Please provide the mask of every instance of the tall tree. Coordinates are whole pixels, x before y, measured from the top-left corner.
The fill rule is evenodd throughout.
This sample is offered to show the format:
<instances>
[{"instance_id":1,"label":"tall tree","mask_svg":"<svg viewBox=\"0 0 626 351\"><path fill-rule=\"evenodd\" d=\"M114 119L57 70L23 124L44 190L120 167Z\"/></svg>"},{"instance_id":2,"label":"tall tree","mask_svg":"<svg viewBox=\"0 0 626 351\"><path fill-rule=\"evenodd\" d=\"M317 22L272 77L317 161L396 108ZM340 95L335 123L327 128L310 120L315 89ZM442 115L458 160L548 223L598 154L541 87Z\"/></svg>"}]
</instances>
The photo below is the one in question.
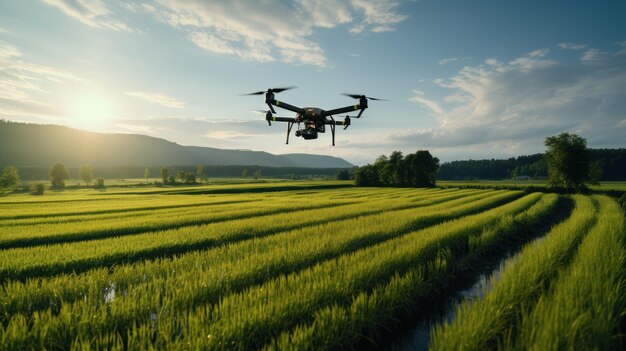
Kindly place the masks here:
<instances>
[{"instance_id":1,"label":"tall tree","mask_svg":"<svg viewBox=\"0 0 626 351\"><path fill-rule=\"evenodd\" d=\"M0 176L0 188L4 188L11 189L20 185L20 178L19 173L17 168L12 166L6 166Z\"/></svg>"},{"instance_id":2,"label":"tall tree","mask_svg":"<svg viewBox=\"0 0 626 351\"><path fill-rule=\"evenodd\" d=\"M51 181L52 188L65 188L65 180L69 177L69 173L63 163L56 162L50 170L49 174Z\"/></svg>"},{"instance_id":3,"label":"tall tree","mask_svg":"<svg viewBox=\"0 0 626 351\"><path fill-rule=\"evenodd\" d=\"M80 166L79 171L79 178L88 185L89 184L90 184L93 179L93 167L89 164L84 164Z\"/></svg>"},{"instance_id":4,"label":"tall tree","mask_svg":"<svg viewBox=\"0 0 626 351\"><path fill-rule=\"evenodd\" d=\"M545 156L548 169L548 173L549 181L552 186L561 187L571 190L581 190L585 188L584 183L590 181L590 173L591 169L590 164L589 152L587 148L585 139L575 134L566 133L562 133L557 136L547 137L545 141L545 145L547 149Z\"/></svg>"},{"instance_id":5,"label":"tall tree","mask_svg":"<svg viewBox=\"0 0 626 351\"><path fill-rule=\"evenodd\" d=\"M431 155L429 151L425 150L421 150L413 154L409 154L404 160L404 167L407 171L408 177L407 181L409 186L418 187L434 187L436 182L436 174L439 167L439 159Z\"/></svg>"},{"instance_id":6,"label":"tall tree","mask_svg":"<svg viewBox=\"0 0 626 351\"><path fill-rule=\"evenodd\" d=\"M379 173L377 167L369 164L358 168L355 172L355 184L358 186L379 186L381 185Z\"/></svg>"},{"instance_id":7,"label":"tall tree","mask_svg":"<svg viewBox=\"0 0 626 351\"><path fill-rule=\"evenodd\" d=\"M349 170L345 169L340 169L336 171L336 176L337 180L350 180L351 176L351 174Z\"/></svg>"},{"instance_id":8,"label":"tall tree","mask_svg":"<svg viewBox=\"0 0 626 351\"><path fill-rule=\"evenodd\" d=\"M163 184L167 184L169 179L169 171L167 168L163 167L162 169L161 167L160 173L162 180Z\"/></svg>"},{"instance_id":9,"label":"tall tree","mask_svg":"<svg viewBox=\"0 0 626 351\"><path fill-rule=\"evenodd\" d=\"M203 177L204 175L204 166L199 164L197 165L196 166L196 175L199 177Z\"/></svg>"},{"instance_id":10,"label":"tall tree","mask_svg":"<svg viewBox=\"0 0 626 351\"><path fill-rule=\"evenodd\" d=\"M414 154L409 154L404 157L400 151L394 151L389 157L382 155L377 158L373 165L367 165L359 168L355 173L355 181L357 185L364 186L399 186L422 187L434 187L436 174L439 167L439 160L431 155L428 151L418 151Z\"/></svg>"},{"instance_id":11,"label":"tall tree","mask_svg":"<svg viewBox=\"0 0 626 351\"><path fill-rule=\"evenodd\" d=\"M254 173L253 174L254 179L256 180L262 176L261 170L260 169L256 169Z\"/></svg>"},{"instance_id":12,"label":"tall tree","mask_svg":"<svg viewBox=\"0 0 626 351\"><path fill-rule=\"evenodd\" d=\"M242 176L243 178L247 178L249 174L248 171L247 167L246 169L245 167L242 172Z\"/></svg>"},{"instance_id":13,"label":"tall tree","mask_svg":"<svg viewBox=\"0 0 626 351\"><path fill-rule=\"evenodd\" d=\"M176 177L181 183L184 183L186 178L187 172L182 171L178 171Z\"/></svg>"},{"instance_id":14,"label":"tall tree","mask_svg":"<svg viewBox=\"0 0 626 351\"><path fill-rule=\"evenodd\" d=\"M147 182L150 177L150 170L147 166L144 170L144 177Z\"/></svg>"}]
</instances>

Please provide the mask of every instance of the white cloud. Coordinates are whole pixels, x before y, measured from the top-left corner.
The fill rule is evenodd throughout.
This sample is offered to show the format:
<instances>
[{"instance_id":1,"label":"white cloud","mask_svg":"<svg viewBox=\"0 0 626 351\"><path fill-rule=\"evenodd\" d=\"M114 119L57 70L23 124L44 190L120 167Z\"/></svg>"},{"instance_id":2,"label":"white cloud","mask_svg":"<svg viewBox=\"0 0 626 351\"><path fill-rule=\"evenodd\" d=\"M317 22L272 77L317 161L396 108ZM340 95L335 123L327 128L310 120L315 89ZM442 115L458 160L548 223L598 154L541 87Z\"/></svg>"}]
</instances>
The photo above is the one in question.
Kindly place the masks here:
<instances>
[{"instance_id":1,"label":"white cloud","mask_svg":"<svg viewBox=\"0 0 626 351\"><path fill-rule=\"evenodd\" d=\"M42 102L42 97L49 93L49 89L56 89L59 85L71 81L84 81L70 72L59 68L37 64L26 60L19 48L4 42L0 41L0 114L7 116L26 116L46 118L61 116L60 110L53 106Z\"/></svg>"},{"instance_id":2,"label":"white cloud","mask_svg":"<svg viewBox=\"0 0 626 351\"><path fill-rule=\"evenodd\" d=\"M158 93L153 92L137 91L130 92L125 92L126 95L143 99L152 103L160 105L166 107L180 109L185 107L185 103L175 98Z\"/></svg>"},{"instance_id":3,"label":"white cloud","mask_svg":"<svg viewBox=\"0 0 626 351\"><path fill-rule=\"evenodd\" d=\"M349 3L345 1L335 1L302 0L298 0L298 2L306 14L308 14L315 25L324 28L333 28L340 24L346 24L353 21L353 12Z\"/></svg>"},{"instance_id":4,"label":"white cloud","mask_svg":"<svg viewBox=\"0 0 626 351\"><path fill-rule=\"evenodd\" d=\"M579 44L568 42L558 43L558 47L562 49L578 50L583 49L587 47L587 45L583 44Z\"/></svg>"},{"instance_id":5,"label":"white cloud","mask_svg":"<svg viewBox=\"0 0 626 351\"><path fill-rule=\"evenodd\" d=\"M399 4L397 2L393 1L352 0L351 3L353 7L363 14L363 18L360 24L353 28L358 28L355 30L350 30L354 33L359 33L368 27L372 27L372 32L378 32L393 31L394 29L393 25L398 24L409 17L397 13L396 10Z\"/></svg>"},{"instance_id":6,"label":"white cloud","mask_svg":"<svg viewBox=\"0 0 626 351\"><path fill-rule=\"evenodd\" d=\"M424 97L424 93L421 91L417 90L413 90L414 96L409 99L411 101L419 104L428 108L437 114L439 114L443 113L443 109L440 106L440 105L435 102Z\"/></svg>"},{"instance_id":7,"label":"white cloud","mask_svg":"<svg viewBox=\"0 0 626 351\"><path fill-rule=\"evenodd\" d=\"M543 57L550 53L550 50L546 48L547 49L541 49L535 50L527 54L526 56L531 57Z\"/></svg>"},{"instance_id":8,"label":"white cloud","mask_svg":"<svg viewBox=\"0 0 626 351\"><path fill-rule=\"evenodd\" d=\"M262 135L257 133L248 133L231 130L213 130L204 135L209 138L220 139L227 139L231 140L232 139L253 138Z\"/></svg>"},{"instance_id":9,"label":"white cloud","mask_svg":"<svg viewBox=\"0 0 626 351\"><path fill-rule=\"evenodd\" d=\"M451 63L459 61L459 58L455 58L457 57L453 58L444 58L439 60L438 63L440 65L444 65L450 63Z\"/></svg>"},{"instance_id":10,"label":"white cloud","mask_svg":"<svg viewBox=\"0 0 626 351\"><path fill-rule=\"evenodd\" d=\"M214 54L234 56L246 60L265 62L281 61L286 63L310 65L321 67L327 66L327 60L324 50L311 38L315 28L334 28L341 25L351 25L351 32L360 33L366 30L373 32L386 32L394 30L394 26L408 17L397 13L398 2L390 0L330 0L323 2L309 0L287 1L269 0L261 2L251 0L233 1L212 1L190 0L183 1L159 0L153 5L148 3L142 7L161 21L186 32L186 36L199 47Z\"/></svg>"},{"instance_id":11,"label":"white cloud","mask_svg":"<svg viewBox=\"0 0 626 351\"><path fill-rule=\"evenodd\" d=\"M117 31L130 31L130 28L124 23L114 18L114 15L108 6L110 3L100 0L42 0L47 4L58 9L67 15L78 20L84 24L93 27L107 29Z\"/></svg>"},{"instance_id":12,"label":"white cloud","mask_svg":"<svg viewBox=\"0 0 626 351\"><path fill-rule=\"evenodd\" d=\"M442 106L436 102L425 98L423 92L415 91L411 100L429 108L435 113L440 123L439 128L406 130L388 135L386 139L402 145L418 145L432 148L443 155L459 155L473 148L485 150L482 157L514 155L543 151L543 141L545 137L565 131L578 133L588 140L590 147L625 147L626 139L626 50L621 48L613 52L607 52L591 49L581 53L580 64L562 63L545 58L550 53L546 50L537 50L505 63L492 59L487 60L485 64L472 67L465 67L449 79L435 81L440 86L451 91L443 100L446 104ZM452 102L457 105L448 106Z\"/></svg>"}]
</instances>

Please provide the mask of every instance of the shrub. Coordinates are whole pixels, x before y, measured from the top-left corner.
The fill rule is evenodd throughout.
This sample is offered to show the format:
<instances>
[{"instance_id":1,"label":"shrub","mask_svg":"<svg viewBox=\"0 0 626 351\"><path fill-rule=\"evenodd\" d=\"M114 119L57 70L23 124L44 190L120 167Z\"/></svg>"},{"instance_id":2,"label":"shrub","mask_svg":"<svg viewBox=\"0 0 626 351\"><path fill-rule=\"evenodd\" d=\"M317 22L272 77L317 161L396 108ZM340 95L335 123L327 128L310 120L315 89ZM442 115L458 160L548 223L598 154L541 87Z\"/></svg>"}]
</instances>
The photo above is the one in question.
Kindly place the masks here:
<instances>
[{"instance_id":1,"label":"shrub","mask_svg":"<svg viewBox=\"0 0 626 351\"><path fill-rule=\"evenodd\" d=\"M45 187L43 183L33 183L30 187L30 193L33 195L43 195L44 193Z\"/></svg>"},{"instance_id":2,"label":"shrub","mask_svg":"<svg viewBox=\"0 0 626 351\"><path fill-rule=\"evenodd\" d=\"M98 189L105 189L106 187L104 183L104 179L100 177L98 179L97 177L95 188Z\"/></svg>"}]
</instances>

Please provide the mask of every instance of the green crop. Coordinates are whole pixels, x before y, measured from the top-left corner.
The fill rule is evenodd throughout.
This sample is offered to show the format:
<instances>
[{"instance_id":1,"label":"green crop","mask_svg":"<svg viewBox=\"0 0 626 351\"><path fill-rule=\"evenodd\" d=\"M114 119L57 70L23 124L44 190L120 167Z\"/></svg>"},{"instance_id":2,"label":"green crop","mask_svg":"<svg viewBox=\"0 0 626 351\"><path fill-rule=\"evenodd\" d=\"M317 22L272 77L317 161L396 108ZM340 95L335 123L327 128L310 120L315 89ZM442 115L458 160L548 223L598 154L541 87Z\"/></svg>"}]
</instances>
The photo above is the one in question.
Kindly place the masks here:
<instances>
[{"instance_id":1,"label":"green crop","mask_svg":"<svg viewBox=\"0 0 626 351\"><path fill-rule=\"evenodd\" d=\"M101 192L87 189L46 194L43 198L15 194L0 199L0 349L101 349L118 350L153 349L345 349L375 345L386 334L455 287L457 276L471 273L487 257L495 257L542 231L549 232L526 247L505 265L501 276L494 278L483 296L463 305L454 320L435 329L432 347L436 349L478 349L503 348L530 349L605 348L618 347L625 307L624 278L625 273L624 215L614 201L604 196L564 196L506 190L460 189L357 188L342 181L236 184L162 188L126 188ZM542 227L556 223L555 214L569 217L549 230Z\"/></svg>"}]
</instances>

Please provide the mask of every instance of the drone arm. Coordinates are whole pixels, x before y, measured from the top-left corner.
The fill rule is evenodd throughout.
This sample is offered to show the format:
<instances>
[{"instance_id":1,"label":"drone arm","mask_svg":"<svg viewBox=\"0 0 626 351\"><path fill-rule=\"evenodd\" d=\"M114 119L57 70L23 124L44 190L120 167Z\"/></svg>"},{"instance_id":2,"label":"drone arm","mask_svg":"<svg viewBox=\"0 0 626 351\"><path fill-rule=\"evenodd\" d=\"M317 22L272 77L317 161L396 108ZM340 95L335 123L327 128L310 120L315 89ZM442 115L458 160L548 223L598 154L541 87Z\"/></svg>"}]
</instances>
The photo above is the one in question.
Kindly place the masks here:
<instances>
[{"instance_id":1,"label":"drone arm","mask_svg":"<svg viewBox=\"0 0 626 351\"><path fill-rule=\"evenodd\" d=\"M345 121L335 121L330 115L331 120L326 120L324 124L334 126L339 125L344 126L344 130L348 128L351 124L351 120L349 116L345 116L347 117L343 120Z\"/></svg>"},{"instance_id":2,"label":"drone arm","mask_svg":"<svg viewBox=\"0 0 626 351\"><path fill-rule=\"evenodd\" d=\"M302 114L304 114L305 110L301 108L290 104L273 99L265 101L267 102L267 103L270 107L272 111L273 112L274 112L272 106L272 105L278 107L294 112Z\"/></svg>"},{"instance_id":3,"label":"drone arm","mask_svg":"<svg viewBox=\"0 0 626 351\"><path fill-rule=\"evenodd\" d=\"M273 117L266 118L267 121L276 122L289 122L293 123L297 121L296 120L295 118L283 117L277 117L273 116Z\"/></svg>"},{"instance_id":4,"label":"drone arm","mask_svg":"<svg viewBox=\"0 0 626 351\"><path fill-rule=\"evenodd\" d=\"M363 111L368 107L366 106L362 106L360 104L334 109L325 111L323 111L323 115L326 116L341 114L347 113L355 111L360 110L359 116L361 115Z\"/></svg>"}]
</instances>

